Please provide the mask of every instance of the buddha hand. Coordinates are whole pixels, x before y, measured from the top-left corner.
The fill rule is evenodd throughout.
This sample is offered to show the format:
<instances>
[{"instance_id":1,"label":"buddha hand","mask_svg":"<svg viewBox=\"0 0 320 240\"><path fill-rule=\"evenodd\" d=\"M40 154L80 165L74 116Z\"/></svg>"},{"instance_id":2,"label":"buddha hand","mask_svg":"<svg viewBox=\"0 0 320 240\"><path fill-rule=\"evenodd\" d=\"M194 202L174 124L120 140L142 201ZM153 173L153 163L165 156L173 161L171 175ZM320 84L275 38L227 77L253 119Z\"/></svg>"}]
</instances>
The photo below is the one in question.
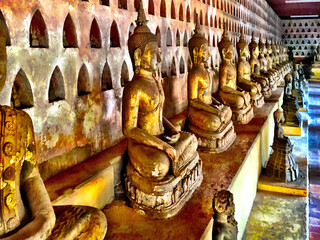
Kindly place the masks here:
<instances>
[{"instance_id":1,"label":"buddha hand","mask_svg":"<svg viewBox=\"0 0 320 240\"><path fill-rule=\"evenodd\" d=\"M172 132L164 136L165 139L167 143L172 144L176 143L179 139L180 137L180 133L176 131L177 132Z\"/></svg>"}]
</instances>

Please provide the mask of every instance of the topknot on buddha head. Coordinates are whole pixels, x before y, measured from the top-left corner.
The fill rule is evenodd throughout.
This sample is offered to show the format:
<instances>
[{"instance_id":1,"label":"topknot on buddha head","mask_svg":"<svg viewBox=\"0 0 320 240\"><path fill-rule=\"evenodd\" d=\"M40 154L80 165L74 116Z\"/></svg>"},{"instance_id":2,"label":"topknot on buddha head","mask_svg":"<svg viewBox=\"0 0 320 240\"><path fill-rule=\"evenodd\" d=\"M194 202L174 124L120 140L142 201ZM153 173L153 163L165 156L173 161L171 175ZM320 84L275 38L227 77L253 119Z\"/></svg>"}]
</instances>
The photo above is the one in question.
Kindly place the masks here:
<instances>
[{"instance_id":1,"label":"topknot on buddha head","mask_svg":"<svg viewBox=\"0 0 320 240\"><path fill-rule=\"evenodd\" d=\"M245 39L245 34L244 36L243 28L241 28L241 33L239 41L238 41L236 46L238 54L238 56L243 56L247 57L249 54L248 49L249 51L248 46L248 44Z\"/></svg>"},{"instance_id":2,"label":"topknot on buddha head","mask_svg":"<svg viewBox=\"0 0 320 240\"><path fill-rule=\"evenodd\" d=\"M261 53L265 54L266 52L266 46L264 42L263 41L262 36L260 36L259 41L259 45L260 53Z\"/></svg>"},{"instance_id":3,"label":"topknot on buddha head","mask_svg":"<svg viewBox=\"0 0 320 240\"><path fill-rule=\"evenodd\" d=\"M229 38L228 31L226 28L225 23L224 24L224 32L221 40L218 44L219 52L222 59L231 59L233 58L235 54L234 52L235 50L232 42ZM231 55L227 54L229 53L233 54Z\"/></svg>"},{"instance_id":4,"label":"topknot on buddha head","mask_svg":"<svg viewBox=\"0 0 320 240\"><path fill-rule=\"evenodd\" d=\"M140 3L140 7L138 12L138 16L136 22L137 26L135 29L133 34L129 37L128 44L129 54L135 69L139 66L139 63L137 63L137 58L141 58L148 44L153 43L157 44L157 39L156 35L152 33L147 25L148 20L146 18L143 6L142 1Z\"/></svg>"},{"instance_id":5,"label":"topknot on buddha head","mask_svg":"<svg viewBox=\"0 0 320 240\"><path fill-rule=\"evenodd\" d=\"M258 49L259 51L259 46L257 42L255 40L254 33L252 30L252 36L251 43L249 45L250 52L252 53Z\"/></svg>"},{"instance_id":6,"label":"topknot on buddha head","mask_svg":"<svg viewBox=\"0 0 320 240\"><path fill-rule=\"evenodd\" d=\"M208 40L203 36L200 25L199 21L198 14L196 14L196 24L195 28L194 33L191 39L189 40L188 45L189 50L193 63L197 62L197 60L200 60L196 58L199 56L200 52L204 50L207 51L207 49L204 49L204 46L208 45Z\"/></svg>"}]
</instances>

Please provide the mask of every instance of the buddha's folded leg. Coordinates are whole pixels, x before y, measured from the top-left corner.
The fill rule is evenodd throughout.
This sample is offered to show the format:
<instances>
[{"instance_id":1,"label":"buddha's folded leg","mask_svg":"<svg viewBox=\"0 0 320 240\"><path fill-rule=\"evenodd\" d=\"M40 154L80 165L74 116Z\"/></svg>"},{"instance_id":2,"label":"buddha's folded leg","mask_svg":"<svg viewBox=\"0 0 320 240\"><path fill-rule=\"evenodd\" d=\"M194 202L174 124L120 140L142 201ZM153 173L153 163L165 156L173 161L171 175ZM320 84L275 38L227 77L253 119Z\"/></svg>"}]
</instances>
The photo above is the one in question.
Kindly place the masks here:
<instances>
[{"instance_id":1,"label":"buddha's folded leg","mask_svg":"<svg viewBox=\"0 0 320 240\"><path fill-rule=\"evenodd\" d=\"M213 132L217 131L220 127L221 125L221 121L220 117L213 113L210 113L203 110L199 110L192 107L189 107L188 112L188 118L193 125L203 130Z\"/></svg>"},{"instance_id":2,"label":"buddha's folded leg","mask_svg":"<svg viewBox=\"0 0 320 240\"><path fill-rule=\"evenodd\" d=\"M233 109L242 109L244 106L245 101L243 97L235 94L228 93L221 91L219 91L219 96L222 101L225 105L229 106Z\"/></svg>"},{"instance_id":3,"label":"buddha's folded leg","mask_svg":"<svg viewBox=\"0 0 320 240\"><path fill-rule=\"evenodd\" d=\"M128 142L128 150L129 158L130 162L137 172L141 175L145 177L150 178L154 180L161 180L166 176L169 171L170 167L170 160L166 153L158 149L141 144L129 139Z\"/></svg>"}]
</instances>

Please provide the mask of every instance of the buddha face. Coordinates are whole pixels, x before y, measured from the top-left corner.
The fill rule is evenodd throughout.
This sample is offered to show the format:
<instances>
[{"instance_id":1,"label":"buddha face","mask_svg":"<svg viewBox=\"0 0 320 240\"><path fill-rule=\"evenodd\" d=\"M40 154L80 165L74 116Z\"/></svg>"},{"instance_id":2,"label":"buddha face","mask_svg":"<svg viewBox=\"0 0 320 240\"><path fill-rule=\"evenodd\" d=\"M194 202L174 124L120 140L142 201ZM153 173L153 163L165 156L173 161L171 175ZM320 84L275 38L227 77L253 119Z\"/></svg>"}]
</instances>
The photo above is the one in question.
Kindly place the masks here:
<instances>
[{"instance_id":1,"label":"buddha face","mask_svg":"<svg viewBox=\"0 0 320 240\"><path fill-rule=\"evenodd\" d=\"M256 57L260 56L259 55L259 47L257 46L253 49L252 54Z\"/></svg>"},{"instance_id":2,"label":"buddha face","mask_svg":"<svg viewBox=\"0 0 320 240\"><path fill-rule=\"evenodd\" d=\"M233 45L231 45L226 48L222 49L222 51L223 59L228 60L233 60L235 55L235 47L234 49Z\"/></svg>"},{"instance_id":3,"label":"buddha face","mask_svg":"<svg viewBox=\"0 0 320 240\"><path fill-rule=\"evenodd\" d=\"M208 44L206 43L204 44L200 47L200 49L198 55L199 63L207 63L209 57Z\"/></svg>"},{"instance_id":4,"label":"buddha face","mask_svg":"<svg viewBox=\"0 0 320 240\"><path fill-rule=\"evenodd\" d=\"M140 67L141 69L155 73L158 69L161 62L161 57L160 52L158 46L156 42L151 42L146 45L144 52L142 56L140 56L140 62L141 60ZM139 61L139 54L137 54L137 58Z\"/></svg>"},{"instance_id":5,"label":"buddha face","mask_svg":"<svg viewBox=\"0 0 320 240\"><path fill-rule=\"evenodd\" d=\"M248 45L244 45L246 46L240 47L239 51L240 57L244 57L247 58L250 54Z\"/></svg>"}]
</instances>

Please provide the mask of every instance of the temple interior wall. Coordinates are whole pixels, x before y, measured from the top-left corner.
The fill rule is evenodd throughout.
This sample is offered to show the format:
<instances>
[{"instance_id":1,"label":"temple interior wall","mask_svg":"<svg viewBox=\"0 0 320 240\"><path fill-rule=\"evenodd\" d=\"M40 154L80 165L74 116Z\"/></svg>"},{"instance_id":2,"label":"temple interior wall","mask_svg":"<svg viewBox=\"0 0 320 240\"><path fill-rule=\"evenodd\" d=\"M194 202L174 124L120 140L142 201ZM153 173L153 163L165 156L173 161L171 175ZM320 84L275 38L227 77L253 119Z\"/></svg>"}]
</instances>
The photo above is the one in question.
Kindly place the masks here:
<instances>
[{"instance_id":1,"label":"temple interior wall","mask_svg":"<svg viewBox=\"0 0 320 240\"><path fill-rule=\"evenodd\" d=\"M293 20L282 20L282 42L288 46L288 47L292 47L293 51L294 58L299 61L308 58L313 58L315 49L316 50L317 46L320 42L320 19L295 19Z\"/></svg>"},{"instance_id":2,"label":"temple interior wall","mask_svg":"<svg viewBox=\"0 0 320 240\"><path fill-rule=\"evenodd\" d=\"M121 108L123 85L133 77L133 70L127 47L128 37L133 31L137 14L136 8L139 4L137 0L90 0L86 1L74 0L33 0L19 1L0 1L0 23L7 31L7 78L0 97L0 103L4 105L17 104L30 115L33 121L36 140L38 160L42 177L45 179L82 161L88 157L118 143L123 139L121 117ZM214 79L213 90L217 89L217 76L220 60L217 45L221 38L224 26L229 30L231 39L236 44L242 26L249 42L252 30L259 36L280 41L281 37L281 20L264 0L247 1L217 0L143 0L145 11L149 21L148 26L158 37L158 43L162 53L162 65L161 69L166 97L164 113L168 118L187 108L187 73L191 66L187 43L191 36L195 25L195 14L198 12L204 35L208 38L211 56L208 67Z\"/></svg>"}]
</instances>

